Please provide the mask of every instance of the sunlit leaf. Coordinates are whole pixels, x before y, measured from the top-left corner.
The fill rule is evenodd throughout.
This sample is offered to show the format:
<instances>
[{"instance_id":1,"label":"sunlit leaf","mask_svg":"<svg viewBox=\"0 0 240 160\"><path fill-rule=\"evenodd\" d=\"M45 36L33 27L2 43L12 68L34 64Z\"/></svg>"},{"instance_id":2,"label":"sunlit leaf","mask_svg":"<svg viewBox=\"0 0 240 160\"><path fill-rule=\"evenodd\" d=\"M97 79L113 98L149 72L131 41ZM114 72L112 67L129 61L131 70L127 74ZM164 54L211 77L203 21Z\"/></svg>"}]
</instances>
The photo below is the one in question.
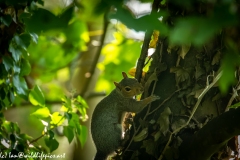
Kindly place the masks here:
<instances>
[{"instance_id":1,"label":"sunlit leaf","mask_svg":"<svg viewBox=\"0 0 240 160\"><path fill-rule=\"evenodd\" d=\"M58 112L54 112L51 116L51 123L50 121L51 124L59 126L63 124L61 123L63 123L65 119L64 116L63 116Z\"/></svg>"},{"instance_id":2,"label":"sunlit leaf","mask_svg":"<svg viewBox=\"0 0 240 160\"><path fill-rule=\"evenodd\" d=\"M80 96L79 97L78 95L77 100L84 108L89 108L88 105L84 99Z\"/></svg>"},{"instance_id":3,"label":"sunlit leaf","mask_svg":"<svg viewBox=\"0 0 240 160\"><path fill-rule=\"evenodd\" d=\"M36 110L36 111L31 114L32 115L40 119L42 118L46 118L50 116L50 112L48 108L47 107L43 107Z\"/></svg>"},{"instance_id":4,"label":"sunlit leaf","mask_svg":"<svg viewBox=\"0 0 240 160\"><path fill-rule=\"evenodd\" d=\"M45 106L45 99L43 94L39 86L36 85L30 92L29 96L29 100L32 104L36 106L36 105L43 106L41 107Z\"/></svg>"}]
</instances>

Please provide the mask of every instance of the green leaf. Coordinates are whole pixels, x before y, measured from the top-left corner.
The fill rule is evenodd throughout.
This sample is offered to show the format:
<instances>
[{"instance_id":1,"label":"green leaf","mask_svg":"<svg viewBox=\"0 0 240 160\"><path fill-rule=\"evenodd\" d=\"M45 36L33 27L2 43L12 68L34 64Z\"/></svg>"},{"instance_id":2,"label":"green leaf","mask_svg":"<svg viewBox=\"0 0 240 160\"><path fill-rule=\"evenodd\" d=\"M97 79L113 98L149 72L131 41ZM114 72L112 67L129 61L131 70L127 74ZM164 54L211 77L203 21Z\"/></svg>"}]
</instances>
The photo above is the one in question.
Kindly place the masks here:
<instances>
[{"instance_id":1,"label":"green leaf","mask_svg":"<svg viewBox=\"0 0 240 160\"><path fill-rule=\"evenodd\" d=\"M31 115L36 117L40 119L49 117L50 116L50 112L48 108L46 107L42 107L44 108L40 108L36 110L36 111L31 114Z\"/></svg>"},{"instance_id":2,"label":"green leaf","mask_svg":"<svg viewBox=\"0 0 240 160\"><path fill-rule=\"evenodd\" d=\"M240 102L236 103L235 104L230 106L229 108L238 108L240 106Z\"/></svg>"},{"instance_id":3,"label":"green leaf","mask_svg":"<svg viewBox=\"0 0 240 160\"><path fill-rule=\"evenodd\" d=\"M60 17L54 15L54 14L47 10L40 8L37 9L39 10L34 11L33 16L29 18L25 18L26 27L28 31L36 33L39 33L43 31L48 31L48 30L65 28L70 20L72 16L71 17L73 9L71 6L71 9L66 10L63 14L59 16Z\"/></svg>"},{"instance_id":4,"label":"green leaf","mask_svg":"<svg viewBox=\"0 0 240 160\"><path fill-rule=\"evenodd\" d=\"M6 70L7 71L9 71L13 66L13 59L9 56L3 56L3 63Z\"/></svg>"},{"instance_id":5,"label":"green leaf","mask_svg":"<svg viewBox=\"0 0 240 160\"><path fill-rule=\"evenodd\" d=\"M20 38L22 45L23 43L22 48L24 46L25 51L26 49L30 44L31 38L30 34L24 33L25 34L22 34L19 36L19 40Z\"/></svg>"},{"instance_id":6,"label":"green leaf","mask_svg":"<svg viewBox=\"0 0 240 160\"><path fill-rule=\"evenodd\" d=\"M61 98L62 102L64 102L64 106L67 108L72 108L72 106L71 99L65 96Z\"/></svg>"},{"instance_id":7,"label":"green leaf","mask_svg":"<svg viewBox=\"0 0 240 160\"><path fill-rule=\"evenodd\" d=\"M79 97L78 95L77 100L84 108L89 108L85 100L80 96Z\"/></svg>"},{"instance_id":8,"label":"green leaf","mask_svg":"<svg viewBox=\"0 0 240 160\"><path fill-rule=\"evenodd\" d=\"M29 96L29 100L32 104L36 106L38 105L44 107L45 105L45 99L43 94L39 86L36 85L30 92Z\"/></svg>"},{"instance_id":9,"label":"green leaf","mask_svg":"<svg viewBox=\"0 0 240 160\"><path fill-rule=\"evenodd\" d=\"M38 42L38 35L35 33L30 33L31 38L33 42L37 44Z\"/></svg>"},{"instance_id":10,"label":"green leaf","mask_svg":"<svg viewBox=\"0 0 240 160\"><path fill-rule=\"evenodd\" d=\"M79 123L79 115L75 113L72 113L71 115L71 119L69 121L69 126L71 126L75 128L79 128L81 128L77 126L81 125ZM80 129L79 130L78 134L79 132L80 134Z\"/></svg>"},{"instance_id":11,"label":"green leaf","mask_svg":"<svg viewBox=\"0 0 240 160\"><path fill-rule=\"evenodd\" d=\"M59 126L62 125L63 121L64 123L65 117L63 116L58 112L54 112L51 116L51 120L53 121L50 122L51 124Z\"/></svg>"},{"instance_id":12,"label":"green leaf","mask_svg":"<svg viewBox=\"0 0 240 160\"><path fill-rule=\"evenodd\" d=\"M230 86L236 82L235 75L235 68L237 64L240 64L239 60L240 58L238 55L233 52L232 53L228 53L224 56L221 64L222 74L222 75L219 81L219 87L222 93L227 93L228 90Z\"/></svg>"},{"instance_id":13,"label":"green leaf","mask_svg":"<svg viewBox=\"0 0 240 160\"><path fill-rule=\"evenodd\" d=\"M19 75L15 74L13 77L13 84L17 94L21 96L22 98L27 99L28 92L28 88L24 78L23 77L19 77Z\"/></svg>"},{"instance_id":14,"label":"green leaf","mask_svg":"<svg viewBox=\"0 0 240 160\"><path fill-rule=\"evenodd\" d=\"M30 36L28 34L24 34L20 36L16 35L13 37L14 42L15 42L18 47L19 48L23 48L25 51L27 48L27 47L30 43Z\"/></svg>"},{"instance_id":15,"label":"green leaf","mask_svg":"<svg viewBox=\"0 0 240 160\"><path fill-rule=\"evenodd\" d=\"M88 131L86 126L82 125L80 125L80 135L78 137L82 148L85 144L87 139L87 135Z\"/></svg>"},{"instance_id":16,"label":"green leaf","mask_svg":"<svg viewBox=\"0 0 240 160\"><path fill-rule=\"evenodd\" d=\"M2 15L4 16L0 17L0 23L1 21L4 25L9 26L11 24L12 20L12 19L11 15Z\"/></svg>"},{"instance_id":17,"label":"green leaf","mask_svg":"<svg viewBox=\"0 0 240 160\"><path fill-rule=\"evenodd\" d=\"M174 44L180 44L178 45L188 44L192 43L196 45L201 45L205 43L213 36L215 32L217 32L219 28L220 27L213 23L209 20L210 19L195 17L186 17L188 18L180 19L178 20L174 28L170 33L169 38L171 43Z\"/></svg>"},{"instance_id":18,"label":"green leaf","mask_svg":"<svg viewBox=\"0 0 240 160\"><path fill-rule=\"evenodd\" d=\"M18 64L20 63L13 62L13 69L14 73L19 74L21 70L19 65Z\"/></svg>"},{"instance_id":19,"label":"green leaf","mask_svg":"<svg viewBox=\"0 0 240 160\"><path fill-rule=\"evenodd\" d=\"M57 141L53 138L49 139L51 138L46 138L45 141L46 146L50 149L50 152L52 152L57 149L59 145L58 141Z\"/></svg>"},{"instance_id":20,"label":"green leaf","mask_svg":"<svg viewBox=\"0 0 240 160\"><path fill-rule=\"evenodd\" d=\"M49 139L53 139L55 134L53 134L55 133L51 130L48 131L49 137Z\"/></svg>"},{"instance_id":21,"label":"green leaf","mask_svg":"<svg viewBox=\"0 0 240 160\"><path fill-rule=\"evenodd\" d=\"M137 31L155 30L158 30L162 33L160 34L166 35L168 32L168 27L163 23L158 19L163 16L165 19L168 15L168 13L166 12L161 11L157 13L153 13L150 15L146 15L141 17L137 19L133 17L131 12L127 9L121 8L123 7L118 7L116 13L112 15L110 15L110 18L118 19L119 20L123 23L129 28L131 28Z\"/></svg>"},{"instance_id":22,"label":"green leaf","mask_svg":"<svg viewBox=\"0 0 240 160\"><path fill-rule=\"evenodd\" d=\"M2 130L3 130L8 133L9 133L13 132L12 128L13 130L11 123L13 122L5 121L4 121L1 126L2 126Z\"/></svg>"},{"instance_id":23,"label":"green leaf","mask_svg":"<svg viewBox=\"0 0 240 160\"><path fill-rule=\"evenodd\" d=\"M73 128L69 126L64 126L63 129L63 133L67 138L69 143L71 143L74 137L74 135Z\"/></svg>"},{"instance_id":24,"label":"green leaf","mask_svg":"<svg viewBox=\"0 0 240 160\"><path fill-rule=\"evenodd\" d=\"M13 47L13 46L12 42L9 47L9 52L13 53L12 54L13 59L17 62L19 61L22 54L21 50L17 49L19 48Z\"/></svg>"},{"instance_id":25,"label":"green leaf","mask_svg":"<svg viewBox=\"0 0 240 160\"><path fill-rule=\"evenodd\" d=\"M22 58L21 63L20 77L21 76L25 76L30 74L31 70L31 66L28 60Z\"/></svg>"}]
</instances>

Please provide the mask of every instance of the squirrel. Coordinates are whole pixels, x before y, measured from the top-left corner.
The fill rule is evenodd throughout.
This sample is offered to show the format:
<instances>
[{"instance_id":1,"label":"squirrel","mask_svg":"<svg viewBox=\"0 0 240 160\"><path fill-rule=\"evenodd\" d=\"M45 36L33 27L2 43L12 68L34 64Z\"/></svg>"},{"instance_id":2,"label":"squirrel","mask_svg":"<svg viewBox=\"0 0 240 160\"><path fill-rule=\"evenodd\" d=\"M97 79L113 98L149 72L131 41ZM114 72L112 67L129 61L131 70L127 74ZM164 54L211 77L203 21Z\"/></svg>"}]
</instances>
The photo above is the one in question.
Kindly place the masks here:
<instances>
[{"instance_id":1,"label":"squirrel","mask_svg":"<svg viewBox=\"0 0 240 160\"><path fill-rule=\"evenodd\" d=\"M125 72L122 72L123 78L120 83L114 82L116 88L112 92L98 103L93 113L91 121L91 134L97 150L94 160L106 160L109 154L113 153L120 146L122 134L122 117L125 112L135 112L135 113L139 112L150 103L160 98L154 95L148 97L140 101L136 101L133 97L142 93L143 91L143 86L134 78L129 78Z\"/></svg>"}]
</instances>

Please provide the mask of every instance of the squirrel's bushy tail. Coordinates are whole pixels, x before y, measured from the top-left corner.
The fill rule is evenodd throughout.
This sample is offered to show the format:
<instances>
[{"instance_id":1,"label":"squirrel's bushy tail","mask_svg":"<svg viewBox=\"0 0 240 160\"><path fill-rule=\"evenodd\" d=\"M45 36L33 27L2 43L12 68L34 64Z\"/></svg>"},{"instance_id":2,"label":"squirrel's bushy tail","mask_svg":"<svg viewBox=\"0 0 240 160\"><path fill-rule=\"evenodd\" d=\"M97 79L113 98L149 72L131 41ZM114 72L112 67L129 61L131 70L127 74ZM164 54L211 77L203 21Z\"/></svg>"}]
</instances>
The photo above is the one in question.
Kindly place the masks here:
<instances>
[{"instance_id":1,"label":"squirrel's bushy tail","mask_svg":"<svg viewBox=\"0 0 240 160\"><path fill-rule=\"evenodd\" d=\"M108 155L105 154L105 153L97 151L96 155L95 156L94 160L106 160Z\"/></svg>"}]
</instances>

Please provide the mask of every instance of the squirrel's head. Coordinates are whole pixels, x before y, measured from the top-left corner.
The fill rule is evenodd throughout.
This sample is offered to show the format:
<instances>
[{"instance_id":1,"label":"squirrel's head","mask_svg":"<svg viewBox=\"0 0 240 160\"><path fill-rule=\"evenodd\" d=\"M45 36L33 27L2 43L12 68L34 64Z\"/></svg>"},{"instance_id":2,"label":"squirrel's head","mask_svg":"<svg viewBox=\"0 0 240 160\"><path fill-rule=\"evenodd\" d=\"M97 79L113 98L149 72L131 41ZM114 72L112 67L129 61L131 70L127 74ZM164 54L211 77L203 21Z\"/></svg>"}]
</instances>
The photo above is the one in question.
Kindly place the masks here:
<instances>
[{"instance_id":1,"label":"squirrel's head","mask_svg":"<svg viewBox=\"0 0 240 160\"><path fill-rule=\"evenodd\" d=\"M123 96L127 98L132 98L134 96L138 95L142 93L144 88L143 87L135 78L128 78L127 74L124 72L122 72L123 78L120 83L114 82L114 83L116 87L116 90Z\"/></svg>"}]
</instances>

